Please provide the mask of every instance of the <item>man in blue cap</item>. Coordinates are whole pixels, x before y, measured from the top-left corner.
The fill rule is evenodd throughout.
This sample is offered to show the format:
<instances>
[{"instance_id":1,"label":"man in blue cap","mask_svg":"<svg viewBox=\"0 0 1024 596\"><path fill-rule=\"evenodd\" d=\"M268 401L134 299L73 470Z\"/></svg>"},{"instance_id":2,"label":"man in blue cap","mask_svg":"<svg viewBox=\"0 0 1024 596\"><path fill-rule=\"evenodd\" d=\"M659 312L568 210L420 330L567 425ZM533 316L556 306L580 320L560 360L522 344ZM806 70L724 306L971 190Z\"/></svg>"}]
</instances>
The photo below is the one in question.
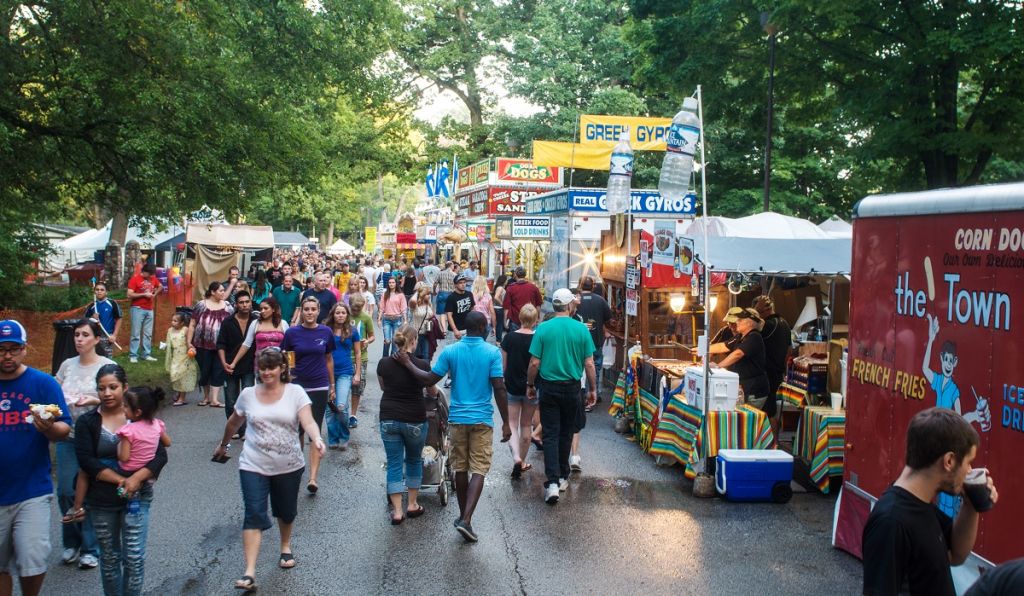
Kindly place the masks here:
<instances>
[{"instance_id":1,"label":"man in blue cap","mask_svg":"<svg viewBox=\"0 0 1024 596\"><path fill-rule=\"evenodd\" d=\"M12 571L18 575L22 593L28 596L40 594L51 548L49 537L53 492L51 476L50 442L65 439L71 432L71 421L61 387L52 376L25 365L27 334L24 327L15 320L2 320L0 324L0 454L0 524L0 594L12 594Z\"/></svg>"}]
</instances>

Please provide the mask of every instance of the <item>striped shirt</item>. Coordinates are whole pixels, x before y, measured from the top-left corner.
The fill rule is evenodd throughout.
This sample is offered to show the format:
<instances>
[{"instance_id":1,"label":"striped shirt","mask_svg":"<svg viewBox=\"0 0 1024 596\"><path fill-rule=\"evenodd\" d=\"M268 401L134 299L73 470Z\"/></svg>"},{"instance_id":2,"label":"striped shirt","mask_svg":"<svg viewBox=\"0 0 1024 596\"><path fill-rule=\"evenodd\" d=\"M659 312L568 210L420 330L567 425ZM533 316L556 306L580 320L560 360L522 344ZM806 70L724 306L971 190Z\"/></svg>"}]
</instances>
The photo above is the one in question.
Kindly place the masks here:
<instances>
[{"instance_id":1,"label":"striped shirt","mask_svg":"<svg viewBox=\"0 0 1024 596\"><path fill-rule=\"evenodd\" d=\"M457 274L450 269L446 269L440 273L439 280L439 292L446 292L450 293L455 291L454 282Z\"/></svg>"}]
</instances>

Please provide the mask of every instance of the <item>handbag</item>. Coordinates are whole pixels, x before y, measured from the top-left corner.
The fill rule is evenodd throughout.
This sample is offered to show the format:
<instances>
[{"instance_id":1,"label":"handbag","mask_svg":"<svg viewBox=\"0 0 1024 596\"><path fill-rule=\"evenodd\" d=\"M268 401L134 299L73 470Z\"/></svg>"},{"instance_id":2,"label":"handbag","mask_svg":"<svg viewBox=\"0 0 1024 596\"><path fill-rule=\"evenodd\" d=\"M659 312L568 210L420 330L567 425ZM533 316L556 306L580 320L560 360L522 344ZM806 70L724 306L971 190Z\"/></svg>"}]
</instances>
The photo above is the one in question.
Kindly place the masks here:
<instances>
[{"instance_id":1,"label":"handbag","mask_svg":"<svg viewBox=\"0 0 1024 596\"><path fill-rule=\"evenodd\" d=\"M418 332L421 335L429 335L433 327L433 322L436 317L430 316L432 317L424 317L420 328Z\"/></svg>"}]
</instances>

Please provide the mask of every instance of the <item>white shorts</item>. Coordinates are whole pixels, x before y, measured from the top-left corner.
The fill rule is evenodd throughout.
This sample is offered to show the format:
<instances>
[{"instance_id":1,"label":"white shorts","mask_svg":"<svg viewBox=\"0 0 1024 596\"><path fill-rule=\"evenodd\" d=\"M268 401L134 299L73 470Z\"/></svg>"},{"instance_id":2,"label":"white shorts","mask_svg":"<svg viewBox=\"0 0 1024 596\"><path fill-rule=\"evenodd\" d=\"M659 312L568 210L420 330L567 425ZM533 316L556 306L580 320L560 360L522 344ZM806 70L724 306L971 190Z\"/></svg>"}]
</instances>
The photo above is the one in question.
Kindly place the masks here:
<instances>
[{"instance_id":1,"label":"white shorts","mask_svg":"<svg viewBox=\"0 0 1024 596\"><path fill-rule=\"evenodd\" d=\"M47 562L51 552L50 531L53 494L47 494L10 505L0 507L0 574L5 572L18 577L31 577L45 573L48 568Z\"/></svg>"}]
</instances>

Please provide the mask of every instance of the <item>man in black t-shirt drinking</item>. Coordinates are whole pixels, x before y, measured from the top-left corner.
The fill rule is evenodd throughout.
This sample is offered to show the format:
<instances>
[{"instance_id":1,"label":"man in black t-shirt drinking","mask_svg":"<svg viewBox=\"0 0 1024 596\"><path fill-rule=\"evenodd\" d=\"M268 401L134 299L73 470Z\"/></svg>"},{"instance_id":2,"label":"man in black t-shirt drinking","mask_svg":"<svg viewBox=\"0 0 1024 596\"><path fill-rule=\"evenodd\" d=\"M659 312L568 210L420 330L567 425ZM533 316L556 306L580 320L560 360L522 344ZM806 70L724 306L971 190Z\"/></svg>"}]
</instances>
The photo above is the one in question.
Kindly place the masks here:
<instances>
[{"instance_id":1,"label":"man in black t-shirt drinking","mask_svg":"<svg viewBox=\"0 0 1024 596\"><path fill-rule=\"evenodd\" d=\"M974 459L979 441L976 431L956 411L940 408L930 408L913 416L907 431L906 465L896 482L885 491L869 515L863 534L864 594L870 596L908 593L939 596L956 594L949 566L962 564L971 552L977 535L979 516L969 498L965 498L954 522L933 503L940 492L957 495L963 491L964 481ZM993 504L999 499L990 475L988 485Z\"/></svg>"}]
</instances>

